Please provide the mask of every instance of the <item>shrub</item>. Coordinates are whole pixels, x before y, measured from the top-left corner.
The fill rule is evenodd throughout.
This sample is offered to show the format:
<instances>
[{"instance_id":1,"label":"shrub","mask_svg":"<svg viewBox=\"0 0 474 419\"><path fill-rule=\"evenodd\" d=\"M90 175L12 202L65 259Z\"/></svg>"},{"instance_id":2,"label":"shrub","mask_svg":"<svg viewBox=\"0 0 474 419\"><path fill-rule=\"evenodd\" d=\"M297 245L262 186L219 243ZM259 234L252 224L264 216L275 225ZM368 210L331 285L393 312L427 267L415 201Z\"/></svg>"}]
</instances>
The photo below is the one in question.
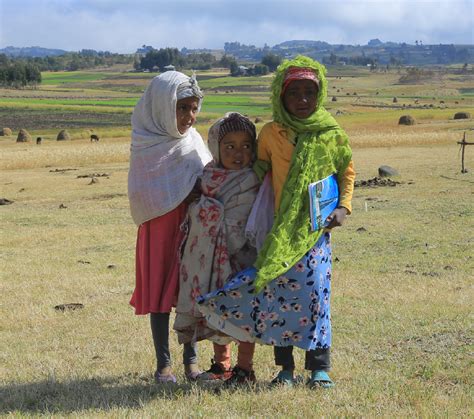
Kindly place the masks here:
<instances>
[{"instance_id":1,"label":"shrub","mask_svg":"<svg viewBox=\"0 0 474 419\"><path fill-rule=\"evenodd\" d=\"M470 119L471 117L470 113L466 112L458 112L454 115L454 119Z\"/></svg>"},{"instance_id":2,"label":"shrub","mask_svg":"<svg viewBox=\"0 0 474 419\"><path fill-rule=\"evenodd\" d=\"M415 120L412 116L408 115L404 115L400 117L399 120L398 124L401 125L415 125L416 121Z\"/></svg>"}]
</instances>

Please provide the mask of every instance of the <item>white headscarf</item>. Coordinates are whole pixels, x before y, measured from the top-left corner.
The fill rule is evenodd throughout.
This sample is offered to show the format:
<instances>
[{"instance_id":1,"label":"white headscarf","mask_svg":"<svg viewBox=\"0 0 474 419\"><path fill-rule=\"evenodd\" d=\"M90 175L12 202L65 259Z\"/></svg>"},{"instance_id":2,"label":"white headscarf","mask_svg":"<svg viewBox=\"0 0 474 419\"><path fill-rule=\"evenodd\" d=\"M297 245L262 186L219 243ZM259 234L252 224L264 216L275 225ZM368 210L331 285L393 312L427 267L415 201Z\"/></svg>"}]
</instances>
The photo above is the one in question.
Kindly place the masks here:
<instances>
[{"instance_id":1,"label":"white headscarf","mask_svg":"<svg viewBox=\"0 0 474 419\"><path fill-rule=\"evenodd\" d=\"M168 71L154 78L149 85L134 110L132 117L132 135L130 165L128 180L128 192L132 218L137 225L162 215L174 209L188 196L195 184L196 180L202 173L202 169L213 158L196 129L191 128L183 134L178 131L176 117L177 90L180 85L189 83L191 79L182 73L174 71ZM190 93L194 90L196 98L198 90L189 89Z\"/></svg>"}]
</instances>

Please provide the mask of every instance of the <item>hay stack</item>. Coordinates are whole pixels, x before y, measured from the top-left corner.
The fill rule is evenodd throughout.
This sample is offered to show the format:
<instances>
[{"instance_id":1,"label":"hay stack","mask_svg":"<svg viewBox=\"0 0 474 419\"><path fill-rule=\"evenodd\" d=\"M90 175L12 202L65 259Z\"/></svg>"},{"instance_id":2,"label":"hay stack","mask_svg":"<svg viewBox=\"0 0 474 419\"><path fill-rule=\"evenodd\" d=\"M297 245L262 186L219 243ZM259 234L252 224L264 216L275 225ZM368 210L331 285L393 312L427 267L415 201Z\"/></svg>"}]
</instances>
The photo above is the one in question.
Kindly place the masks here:
<instances>
[{"instance_id":1,"label":"hay stack","mask_svg":"<svg viewBox=\"0 0 474 419\"><path fill-rule=\"evenodd\" d=\"M58 133L57 137L57 141L70 140L71 138L67 130L62 130Z\"/></svg>"},{"instance_id":2,"label":"hay stack","mask_svg":"<svg viewBox=\"0 0 474 419\"><path fill-rule=\"evenodd\" d=\"M470 119L471 117L470 113L468 112L458 112L454 115L454 119Z\"/></svg>"},{"instance_id":3,"label":"hay stack","mask_svg":"<svg viewBox=\"0 0 474 419\"><path fill-rule=\"evenodd\" d=\"M399 120L398 124L401 125L415 125L416 123L415 119L412 116L408 115L404 115L400 117Z\"/></svg>"},{"instance_id":4,"label":"hay stack","mask_svg":"<svg viewBox=\"0 0 474 419\"><path fill-rule=\"evenodd\" d=\"M332 99L333 102L336 102L337 101L337 97L335 96L333 96Z\"/></svg>"},{"instance_id":5,"label":"hay stack","mask_svg":"<svg viewBox=\"0 0 474 419\"><path fill-rule=\"evenodd\" d=\"M0 131L0 136L8 136L12 135L12 130L9 128L2 128Z\"/></svg>"},{"instance_id":6,"label":"hay stack","mask_svg":"<svg viewBox=\"0 0 474 419\"><path fill-rule=\"evenodd\" d=\"M28 142L32 140L31 136L26 129L20 129L19 133L18 134L16 142Z\"/></svg>"}]
</instances>

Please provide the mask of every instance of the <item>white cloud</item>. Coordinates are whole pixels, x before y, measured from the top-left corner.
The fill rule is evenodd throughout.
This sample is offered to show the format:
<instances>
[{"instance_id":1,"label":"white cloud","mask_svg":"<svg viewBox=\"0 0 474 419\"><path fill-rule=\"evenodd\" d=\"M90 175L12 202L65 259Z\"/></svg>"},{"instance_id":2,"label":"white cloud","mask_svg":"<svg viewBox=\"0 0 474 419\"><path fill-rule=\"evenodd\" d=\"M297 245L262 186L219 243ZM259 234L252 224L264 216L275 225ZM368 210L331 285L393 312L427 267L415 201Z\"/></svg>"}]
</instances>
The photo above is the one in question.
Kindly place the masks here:
<instances>
[{"instance_id":1,"label":"white cloud","mask_svg":"<svg viewBox=\"0 0 474 419\"><path fill-rule=\"evenodd\" d=\"M265 43L272 45L291 39L309 39L325 41L332 43L363 44L374 38L389 41L412 43L416 40L423 40L424 44L451 43L474 43L474 0L340 0L326 1L316 0L242 0L238 2L227 0L177 0L171 1L153 0L0 0L0 46L30 46L35 45L76 51L85 48L118 52L132 52L143 43L157 47L222 48L225 41L234 41L261 46Z\"/></svg>"}]
</instances>

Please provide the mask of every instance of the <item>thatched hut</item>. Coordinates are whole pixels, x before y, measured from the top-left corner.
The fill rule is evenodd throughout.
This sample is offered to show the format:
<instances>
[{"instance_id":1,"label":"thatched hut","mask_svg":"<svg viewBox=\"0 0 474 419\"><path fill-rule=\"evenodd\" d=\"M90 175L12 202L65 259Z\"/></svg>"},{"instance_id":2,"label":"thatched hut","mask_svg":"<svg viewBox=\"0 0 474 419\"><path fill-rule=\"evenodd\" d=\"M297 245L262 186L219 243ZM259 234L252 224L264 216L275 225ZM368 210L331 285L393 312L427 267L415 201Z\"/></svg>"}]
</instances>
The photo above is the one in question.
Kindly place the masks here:
<instances>
[{"instance_id":1,"label":"thatched hut","mask_svg":"<svg viewBox=\"0 0 474 419\"><path fill-rule=\"evenodd\" d=\"M12 135L12 130L9 128L3 128L1 129L0 130L0 136L8 136Z\"/></svg>"},{"instance_id":2,"label":"thatched hut","mask_svg":"<svg viewBox=\"0 0 474 419\"><path fill-rule=\"evenodd\" d=\"M16 142L28 142L32 140L31 136L26 129L20 129L18 134Z\"/></svg>"},{"instance_id":3,"label":"thatched hut","mask_svg":"<svg viewBox=\"0 0 474 419\"><path fill-rule=\"evenodd\" d=\"M62 130L58 133L57 137L57 141L69 140L71 139L70 135L67 130Z\"/></svg>"},{"instance_id":4,"label":"thatched hut","mask_svg":"<svg viewBox=\"0 0 474 419\"><path fill-rule=\"evenodd\" d=\"M404 115L400 117L399 120L398 124L401 125L415 125L416 123L415 119L412 116L408 115Z\"/></svg>"}]
</instances>

